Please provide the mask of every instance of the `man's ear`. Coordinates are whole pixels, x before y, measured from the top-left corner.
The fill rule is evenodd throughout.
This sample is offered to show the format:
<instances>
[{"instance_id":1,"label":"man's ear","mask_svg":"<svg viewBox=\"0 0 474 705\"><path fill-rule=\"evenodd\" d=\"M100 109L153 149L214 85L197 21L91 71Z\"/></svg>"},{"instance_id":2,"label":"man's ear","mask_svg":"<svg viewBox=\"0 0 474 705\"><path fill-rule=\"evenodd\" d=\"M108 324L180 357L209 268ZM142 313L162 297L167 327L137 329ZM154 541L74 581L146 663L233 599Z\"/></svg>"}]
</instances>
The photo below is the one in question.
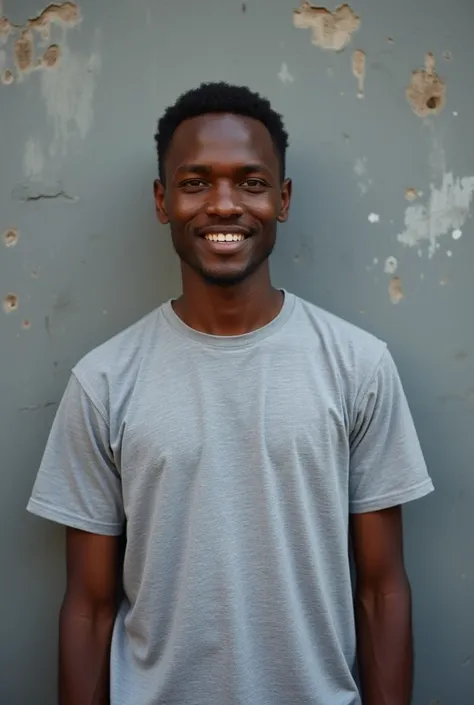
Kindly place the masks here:
<instances>
[{"instance_id":1,"label":"man's ear","mask_svg":"<svg viewBox=\"0 0 474 705\"><path fill-rule=\"evenodd\" d=\"M288 218L291 199L292 189L292 181L288 178L283 181L281 188L281 207L280 212L277 219L280 223L286 222Z\"/></svg>"},{"instance_id":2,"label":"man's ear","mask_svg":"<svg viewBox=\"0 0 474 705\"><path fill-rule=\"evenodd\" d=\"M169 218L167 212L165 200L165 190L164 186L160 180L156 179L154 183L154 188L155 208L157 217L162 224L169 224Z\"/></svg>"}]
</instances>

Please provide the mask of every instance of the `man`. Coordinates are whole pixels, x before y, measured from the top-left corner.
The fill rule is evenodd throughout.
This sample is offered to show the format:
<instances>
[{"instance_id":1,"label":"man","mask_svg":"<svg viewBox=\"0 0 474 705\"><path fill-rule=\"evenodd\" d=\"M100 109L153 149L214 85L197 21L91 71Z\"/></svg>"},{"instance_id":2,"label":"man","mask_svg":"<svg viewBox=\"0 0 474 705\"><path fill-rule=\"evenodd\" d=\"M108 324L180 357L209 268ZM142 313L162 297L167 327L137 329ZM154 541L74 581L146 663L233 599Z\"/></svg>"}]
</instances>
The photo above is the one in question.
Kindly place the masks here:
<instances>
[{"instance_id":1,"label":"man","mask_svg":"<svg viewBox=\"0 0 474 705\"><path fill-rule=\"evenodd\" d=\"M169 224L174 247L181 261L182 294L86 356L74 370L55 420L28 509L67 526L67 587L60 618L60 704L69 705L361 705L408 705L411 699L412 653L410 590L403 562L401 505L433 490L394 363L384 343L270 283L269 264L279 222L287 221L292 182L284 176L287 138L281 119L258 94L225 84L206 84L182 96L161 118L156 138L160 178L155 184L156 212L161 223ZM351 538L357 576L354 611L348 542ZM363 696L355 682L356 660ZM120 549L122 535L126 537L123 564Z\"/></svg>"}]
</instances>

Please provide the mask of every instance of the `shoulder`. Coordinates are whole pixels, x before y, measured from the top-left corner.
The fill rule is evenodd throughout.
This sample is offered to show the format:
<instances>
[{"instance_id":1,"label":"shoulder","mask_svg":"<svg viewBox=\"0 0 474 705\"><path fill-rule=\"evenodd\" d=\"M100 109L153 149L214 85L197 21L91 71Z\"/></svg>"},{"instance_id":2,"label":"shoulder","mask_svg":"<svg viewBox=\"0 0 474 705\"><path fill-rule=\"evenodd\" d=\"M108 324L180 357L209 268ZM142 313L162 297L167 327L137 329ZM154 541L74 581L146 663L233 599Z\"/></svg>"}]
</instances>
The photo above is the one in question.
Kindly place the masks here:
<instances>
[{"instance_id":1,"label":"shoulder","mask_svg":"<svg viewBox=\"0 0 474 705\"><path fill-rule=\"evenodd\" d=\"M313 338L323 356L342 373L357 378L358 383L362 383L374 374L378 366L383 363L387 349L386 343L371 333L299 297L295 297L295 320L305 337Z\"/></svg>"},{"instance_id":2,"label":"shoulder","mask_svg":"<svg viewBox=\"0 0 474 705\"><path fill-rule=\"evenodd\" d=\"M133 388L143 362L153 348L159 334L161 306L159 307L86 354L73 368L72 373L92 402L108 417L111 405L118 403L121 397L126 397L129 391Z\"/></svg>"}]
</instances>

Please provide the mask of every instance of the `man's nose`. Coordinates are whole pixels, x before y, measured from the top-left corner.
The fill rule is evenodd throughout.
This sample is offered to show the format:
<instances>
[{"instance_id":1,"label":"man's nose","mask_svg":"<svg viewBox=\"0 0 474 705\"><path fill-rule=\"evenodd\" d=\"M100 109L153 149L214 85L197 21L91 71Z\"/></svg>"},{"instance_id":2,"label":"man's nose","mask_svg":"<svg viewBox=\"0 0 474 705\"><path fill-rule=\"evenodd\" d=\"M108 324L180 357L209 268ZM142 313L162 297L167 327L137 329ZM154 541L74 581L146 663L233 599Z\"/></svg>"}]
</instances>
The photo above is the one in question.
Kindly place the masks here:
<instances>
[{"instance_id":1,"label":"man's nose","mask_svg":"<svg viewBox=\"0 0 474 705\"><path fill-rule=\"evenodd\" d=\"M210 193L206 210L209 215L214 215L226 218L242 214L243 210L240 201L238 191L234 188L232 184L226 183L222 183L217 185Z\"/></svg>"}]
</instances>

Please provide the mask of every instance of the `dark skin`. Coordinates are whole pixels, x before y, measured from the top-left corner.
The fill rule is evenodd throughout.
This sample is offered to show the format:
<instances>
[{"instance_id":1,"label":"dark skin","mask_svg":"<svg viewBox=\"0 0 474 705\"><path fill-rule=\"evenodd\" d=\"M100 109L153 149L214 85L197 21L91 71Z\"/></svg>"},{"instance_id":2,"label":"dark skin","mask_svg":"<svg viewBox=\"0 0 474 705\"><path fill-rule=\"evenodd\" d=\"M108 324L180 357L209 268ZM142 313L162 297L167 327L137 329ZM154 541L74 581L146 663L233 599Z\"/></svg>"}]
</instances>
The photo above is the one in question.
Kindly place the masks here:
<instances>
[{"instance_id":1,"label":"dark skin","mask_svg":"<svg viewBox=\"0 0 474 705\"><path fill-rule=\"evenodd\" d=\"M166 156L165 183L155 182L156 213L161 222L170 225L174 247L181 261L183 293L173 304L177 315L192 328L213 335L237 335L252 331L270 322L282 308L282 294L271 285L268 258L275 243L277 224L287 220L291 197L291 181L282 177L280 163L269 133L259 121L233 115L206 115L183 122L176 132ZM395 508L351 516L351 534L357 577L355 604L359 659L364 705L410 705L412 689L412 650L410 589L404 566L401 508ZM67 548L67 587L60 618L60 705L109 705L109 662L112 631L116 613L120 559L120 539L68 529ZM213 235L235 233L241 240L228 244L205 240L206 233Z\"/></svg>"}]
</instances>

